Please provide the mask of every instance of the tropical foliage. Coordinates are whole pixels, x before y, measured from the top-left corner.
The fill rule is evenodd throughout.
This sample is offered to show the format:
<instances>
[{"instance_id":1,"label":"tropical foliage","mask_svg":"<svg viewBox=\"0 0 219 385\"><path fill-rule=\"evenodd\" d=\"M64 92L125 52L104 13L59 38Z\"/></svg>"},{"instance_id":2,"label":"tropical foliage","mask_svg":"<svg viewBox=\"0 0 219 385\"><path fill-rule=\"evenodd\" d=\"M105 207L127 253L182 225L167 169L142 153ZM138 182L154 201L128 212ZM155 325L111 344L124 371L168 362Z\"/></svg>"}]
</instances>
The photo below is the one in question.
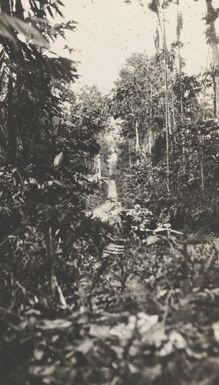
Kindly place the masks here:
<instances>
[{"instance_id":1,"label":"tropical foliage","mask_svg":"<svg viewBox=\"0 0 219 385\"><path fill-rule=\"evenodd\" d=\"M52 43L67 30L75 31L75 21L59 22L64 4L59 0L0 0L0 203L0 384L5 385L88 385L218 385L219 369L218 255L219 251L218 229L219 150L218 146L217 65L198 76L189 75L184 71L181 47L182 14L177 13L177 39L168 49L165 37L165 22L161 25L161 10L167 12L172 1L149 1L149 8L157 17L155 40L156 55L134 54L125 63L110 95L103 96L97 87L85 87L76 93L72 86L78 76L75 62L57 55L51 50ZM212 1L208 0L206 17L208 42L215 49L217 43L214 23L218 16L218 10L213 8ZM116 178L119 203L108 190L110 178ZM117 172L109 173L110 155L118 156ZM91 211L96 208L100 211L105 207L108 211L104 218L95 216Z\"/></svg>"}]
</instances>

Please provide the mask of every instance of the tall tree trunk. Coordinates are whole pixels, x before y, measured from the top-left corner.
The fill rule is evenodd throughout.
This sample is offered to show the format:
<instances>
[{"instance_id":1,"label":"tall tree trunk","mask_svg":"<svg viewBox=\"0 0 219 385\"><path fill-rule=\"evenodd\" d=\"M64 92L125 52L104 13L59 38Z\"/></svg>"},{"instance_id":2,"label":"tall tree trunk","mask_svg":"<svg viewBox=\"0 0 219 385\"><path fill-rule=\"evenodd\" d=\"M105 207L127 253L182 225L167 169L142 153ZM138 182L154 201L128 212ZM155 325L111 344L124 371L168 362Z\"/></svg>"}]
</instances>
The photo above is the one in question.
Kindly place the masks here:
<instances>
[{"instance_id":1,"label":"tall tree trunk","mask_svg":"<svg viewBox=\"0 0 219 385\"><path fill-rule=\"evenodd\" d=\"M183 164L183 168L184 174L186 171L186 166L185 147L185 138L184 119L184 115L183 96L183 92L181 78L182 69L181 62L181 40L180 42L181 28L182 28L179 24L178 27L177 41L178 57L178 66L179 86L179 90L180 94L179 98L180 108L179 106L180 114L180 118L182 137L182 148ZM178 24L180 19L179 4L179 0L177 0L177 22Z\"/></svg>"},{"instance_id":2,"label":"tall tree trunk","mask_svg":"<svg viewBox=\"0 0 219 385\"><path fill-rule=\"evenodd\" d=\"M183 101L182 94L181 83L180 86L180 118L182 134L182 150L183 162L183 166L184 174L186 171L186 156L185 152L187 151L185 150L186 144L185 132L184 123L184 114Z\"/></svg>"},{"instance_id":3,"label":"tall tree trunk","mask_svg":"<svg viewBox=\"0 0 219 385\"><path fill-rule=\"evenodd\" d=\"M174 96L173 83L172 85L171 92L171 96L172 112L172 121L173 133L175 132L176 124L175 109L174 100Z\"/></svg>"},{"instance_id":4,"label":"tall tree trunk","mask_svg":"<svg viewBox=\"0 0 219 385\"><path fill-rule=\"evenodd\" d=\"M163 41L164 61L165 83L165 126L166 146L166 162L167 182L167 190L169 193L170 189L170 174L169 155L169 115L168 96L168 83L167 64L167 60L166 53L167 55L166 35L165 20L164 9L163 12Z\"/></svg>"},{"instance_id":5,"label":"tall tree trunk","mask_svg":"<svg viewBox=\"0 0 219 385\"><path fill-rule=\"evenodd\" d=\"M213 57L214 75L214 110L215 118L219 119L219 52L217 35L215 25L215 16L214 18L215 11L212 0L204 0L206 1L207 13L207 23L211 32L211 36L210 45L212 49Z\"/></svg>"},{"instance_id":6,"label":"tall tree trunk","mask_svg":"<svg viewBox=\"0 0 219 385\"><path fill-rule=\"evenodd\" d=\"M153 137L152 130L151 126L149 126L148 131L148 151L151 156L152 151L152 147Z\"/></svg>"},{"instance_id":7,"label":"tall tree trunk","mask_svg":"<svg viewBox=\"0 0 219 385\"><path fill-rule=\"evenodd\" d=\"M213 107L214 117L219 119L219 94L218 96L219 88L219 79L218 77L214 72L213 77L213 96L214 94Z\"/></svg>"},{"instance_id":8,"label":"tall tree trunk","mask_svg":"<svg viewBox=\"0 0 219 385\"><path fill-rule=\"evenodd\" d=\"M198 144L199 160L200 173L201 189L203 195L204 195L205 185L204 165L204 160L203 149L201 143L201 139L198 130L197 126L196 128L196 131Z\"/></svg>"},{"instance_id":9,"label":"tall tree trunk","mask_svg":"<svg viewBox=\"0 0 219 385\"><path fill-rule=\"evenodd\" d=\"M136 143L136 158L137 156L136 164L138 167L139 163L139 156L140 148L139 139L139 135L138 122L136 121L135 127Z\"/></svg>"},{"instance_id":10,"label":"tall tree trunk","mask_svg":"<svg viewBox=\"0 0 219 385\"><path fill-rule=\"evenodd\" d=\"M153 141L153 134L151 124L152 124L153 114L153 89L151 85L150 92L150 100L149 115L150 119L149 120L148 137L148 151L151 156L152 151Z\"/></svg>"},{"instance_id":11,"label":"tall tree trunk","mask_svg":"<svg viewBox=\"0 0 219 385\"><path fill-rule=\"evenodd\" d=\"M50 226L48 230L48 249L49 267L49 273L50 287L50 291L53 298L55 298L56 286L55 267L54 253L53 246L53 242L52 227Z\"/></svg>"}]
</instances>

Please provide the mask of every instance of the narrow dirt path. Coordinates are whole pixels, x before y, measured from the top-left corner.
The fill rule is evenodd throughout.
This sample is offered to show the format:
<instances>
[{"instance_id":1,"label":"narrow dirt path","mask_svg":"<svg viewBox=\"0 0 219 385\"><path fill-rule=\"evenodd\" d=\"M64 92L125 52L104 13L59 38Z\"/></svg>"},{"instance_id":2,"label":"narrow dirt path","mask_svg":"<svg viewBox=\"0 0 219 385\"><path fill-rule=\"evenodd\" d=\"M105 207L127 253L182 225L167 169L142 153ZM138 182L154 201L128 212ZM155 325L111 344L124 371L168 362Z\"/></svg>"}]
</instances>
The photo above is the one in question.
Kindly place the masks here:
<instances>
[{"instance_id":1,"label":"narrow dirt path","mask_svg":"<svg viewBox=\"0 0 219 385\"><path fill-rule=\"evenodd\" d=\"M110 224L115 227L117 233L119 229L120 223L120 218L121 204L117 201L118 197L117 192L116 183L114 179L106 179L105 181L108 187L108 196L105 202L98 207L93 211L93 217L98 218L102 221ZM113 257L124 254L124 240L116 236L116 240L111 242L104 248L103 253L103 258Z\"/></svg>"},{"instance_id":2,"label":"narrow dirt path","mask_svg":"<svg viewBox=\"0 0 219 385\"><path fill-rule=\"evenodd\" d=\"M108 191L108 195L106 201L102 204L94 209L93 212L93 217L101 219L104 222L108 222L113 225L116 221L118 218L121 207L120 203L117 200L118 195L117 194L116 183L114 179L105 179L106 184L107 182Z\"/></svg>"},{"instance_id":3,"label":"narrow dirt path","mask_svg":"<svg viewBox=\"0 0 219 385\"><path fill-rule=\"evenodd\" d=\"M110 179L106 181L108 186L108 198L110 198L116 201L118 198L117 190L116 185L116 183L114 179Z\"/></svg>"}]
</instances>

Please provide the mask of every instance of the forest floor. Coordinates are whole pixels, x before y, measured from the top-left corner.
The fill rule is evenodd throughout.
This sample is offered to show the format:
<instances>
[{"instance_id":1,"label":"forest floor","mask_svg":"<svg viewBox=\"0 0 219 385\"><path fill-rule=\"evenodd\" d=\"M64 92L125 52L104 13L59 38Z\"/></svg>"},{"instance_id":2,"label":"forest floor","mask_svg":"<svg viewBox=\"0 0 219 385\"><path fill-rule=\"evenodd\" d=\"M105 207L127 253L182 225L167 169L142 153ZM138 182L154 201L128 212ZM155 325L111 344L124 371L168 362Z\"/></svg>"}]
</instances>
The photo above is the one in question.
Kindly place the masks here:
<instances>
[{"instance_id":1,"label":"forest floor","mask_svg":"<svg viewBox=\"0 0 219 385\"><path fill-rule=\"evenodd\" d=\"M23 294L29 301L23 313L15 314L9 310L5 318L13 327L8 338L9 343L14 332L17 336L17 345L7 343L7 348L0 351L0 385L97 385L219 385L219 290L218 286L219 272L219 238L207 236L199 237L193 234L189 236L169 236L152 234L141 240L131 236L121 236L120 230L116 227L111 235L111 240L100 255L92 255L79 266L78 282L72 283L72 292L66 295L67 306L50 306L43 297L40 304L35 302L35 297L23 290ZM117 222L121 207L117 200L115 180L109 179L107 183L108 187L108 199L93 210L93 216L109 222L114 226Z\"/></svg>"}]
</instances>

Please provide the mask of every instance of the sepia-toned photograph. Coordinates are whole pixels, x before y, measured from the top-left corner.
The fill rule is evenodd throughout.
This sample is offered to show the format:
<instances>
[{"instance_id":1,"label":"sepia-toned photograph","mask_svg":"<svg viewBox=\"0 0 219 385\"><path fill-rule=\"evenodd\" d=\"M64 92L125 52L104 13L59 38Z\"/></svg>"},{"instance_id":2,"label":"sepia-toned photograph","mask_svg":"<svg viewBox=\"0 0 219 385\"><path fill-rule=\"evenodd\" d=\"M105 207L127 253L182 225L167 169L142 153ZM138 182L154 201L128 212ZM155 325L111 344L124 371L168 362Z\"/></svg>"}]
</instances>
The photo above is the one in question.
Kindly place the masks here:
<instances>
[{"instance_id":1,"label":"sepia-toned photograph","mask_svg":"<svg viewBox=\"0 0 219 385\"><path fill-rule=\"evenodd\" d=\"M0 0L0 385L219 385L219 0Z\"/></svg>"}]
</instances>

